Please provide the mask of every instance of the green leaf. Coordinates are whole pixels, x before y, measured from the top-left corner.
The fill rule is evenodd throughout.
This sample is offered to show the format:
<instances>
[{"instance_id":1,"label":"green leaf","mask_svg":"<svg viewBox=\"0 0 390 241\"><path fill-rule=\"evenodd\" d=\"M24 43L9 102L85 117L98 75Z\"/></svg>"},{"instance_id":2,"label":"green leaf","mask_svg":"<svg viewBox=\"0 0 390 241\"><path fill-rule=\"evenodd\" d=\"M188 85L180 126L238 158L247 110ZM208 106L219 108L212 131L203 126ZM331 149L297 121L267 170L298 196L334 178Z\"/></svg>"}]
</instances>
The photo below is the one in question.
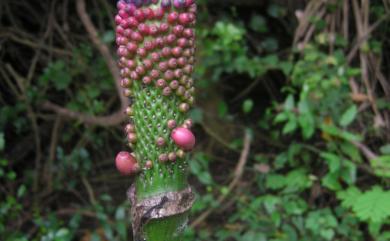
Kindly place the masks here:
<instances>
[{"instance_id":1,"label":"green leaf","mask_svg":"<svg viewBox=\"0 0 390 241\"><path fill-rule=\"evenodd\" d=\"M390 155L385 155L371 160L370 163L372 167L374 170L375 174L381 177L383 177L390 178Z\"/></svg>"},{"instance_id":2,"label":"green leaf","mask_svg":"<svg viewBox=\"0 0 390 241\"><path fill-rule=\"evenodd\" d=\"M340 168L341 161L339 157L336 155L332 153L328 152L322 152L320 156L326 160L329 167L330 172L334 172L339 170Z\"/></svg>"},{"instance_id":3,"label":"green leaf","mask_svg":"<svg viewBox=\"0 0 390 241\"><path fill-rule=\"evenodd\" d=\"M4 150L5 146L5 142L4 133L0 132L0 151Z\"/></svg>"},{"instance_id":4,"label":"green leaf","mask_svg":"<svg viewBox=\"0 0 390 241\"><path fill-rule=\"evenodd\" d=\"M390 216L390 191L383 191L381 187L375 185L371 190L364 193L359 197L357 199L353 205L353 210L361 221L378 222L382 222Z\"/></svg>"},{"instance_id":5,"label":"green leaf","mask_svg":"<svg viewBox=\"0 0 390 241\"><path fill-rule=\"evenodd\" d=\"M17 197L19 198L23 197L27 190L27 189L25 185L21 185L18 189L17 193Z\"/></svg>"},{"instance_id":6,"label":"green leaf","mask_svg":"<svg viewBox=\"0 0 390 241\"><path fill-rule=\"evenodd\" d=\"M361 196L361 192L357 187L353 186L351 187L350 187L346 190L337 192L337 198L341 200L342 202L342 206L347 208L351 208L359 197Z\"/></svg>"},{"instance_id":7,"label":"green leaf","mask_svg":"<svg viewBox=\"0 0 390 241\"><path fill-rule=\"evenodd\" d=\"M190 112L189 114L191 119L192 119L194 123L201 123L203 120L203 110L200 108L193 108Z\"/></svg>"},{"instance_id":8,"label":"green leaf","mask_svg":"<svg viewBox=\"0 0 390 241\"><path fill-rule=\"evenodd\" d=\"M292 111L295 105L295 103L293 95L289 95L286 100L284 104L284 109L287 111Z\"/></svg>"},{"instance_id":9,"label":"green leaf","mask_svg":"<svg viewBox=\"0 0 390 241\"><path fill-rule=\"evenodd\" d=\"M390 144L387 144L380 147L380 152L385 155L389 155L390 153Z\"/></svg>"},{"instance_id":10,"label":"green leaf","mask_svg":"<svg viewBox=\"0 0 390 241\"><path fill-rule=\"evenodd\" d=\"M218 104L218 114L220 118L222 118L226 116L228 112L228 108L227 104L223 101L220 101Z\"/></svg>"},{"instance_id":11,"label":"green leaf","mask_svg":"<svg viewBox=\"0 0 390 241\"><path fill-rule=\"evenodd\" d=\"M328 188L334 191L341 190L342 187L341 186L338 180L339 176L339 173L334 173L330 172L322 178L322 185L323 185Z\"/></svg>"},{"instance_id":12,"label":"green leaf","mask_svg":"<svg viewBox=\"0 0 390 241\"><path fill-rule=\"evenodd\" d=\"M343 127L345 127L352 123L358 113L358 109L357 109L356 105L352 105L341 117L340 121L340 125Z\"/></svg>"},{"instance_id":13,"label":"green leaf","mask_svg":"<svg viewBox=\"0 0 390 241\"><path fill-rule=\"evenodd\" d=\"M267 32L268 30L265 18L260 15L254 14L256 15L253 15L250 21L250 23L249 25L251 29L258 32L263 33Z\"/></svg>"},{"instance_id":14,"label":"green leaf","mask_svg":"<svg viewBox=\"0 0 390 241\"><path fill-rule=\"evenodd\" d=\"M266 187L274 190L284 188L286 184L286 180L284 176L275 174L271 174L267 176L266 183Z\"/></svg>"},{"instance_id":15,"label":"green leaf","mask_svg":"<svg viewBox=\"0 0 390 241\"><path fill-rule=\"evenodd\" d=\"M283 134L287 134L295 131L298 125L297 126L297 122L295 118L291 118L293 119L290 119L284 127L282 132Z\"/></svg>"},{"instance_id":16,"label":"green leaf","mask_svg":"<svg viewBox=\"0 0 390 241\"><path fill-rule=\"evenodd\" d=\"M302 136L306 139L308 139L312 137L314 133L315 129L315 123L312 115L310 114L312 113L308 113L300 115L299 114L298 120L301 130Z\"/></svg>"},{"instance_id":17,"label":"green leaf","mask_svg":"<svg viewBox=\"0 0 390 241\"><path fill-rule=\"evenodd\" d=\"M114 42L115 38L115 34L114 31L107 31L103 34L102 39L102 41L105 43L110 43Z\"/></svg>"},{"instance_id":18,"label":"green leaf","mask_svg":"<svg viewBox=\"0 0 390 241\"><path fill-rule=\"evenodd\" d=\"M285 179L285 183L286 187L283 191L283 192L287 192L289 193L303 190L310 187L312 184L312 182L307 173L304 169L297 169L288 173Z\"/></svg>"},{"instance_id":19,"label":"green leaf","mask_svg":"<svg viewBox=\"0 0 390 241\"><path fill-rule=\"evenodd\" d=\"M248 113L252 111L254 104L253 100L252 99L248 99L246 100L245 100L242 106L242 108L243 112L247 114Z\"/></svg>"}]
</instances>

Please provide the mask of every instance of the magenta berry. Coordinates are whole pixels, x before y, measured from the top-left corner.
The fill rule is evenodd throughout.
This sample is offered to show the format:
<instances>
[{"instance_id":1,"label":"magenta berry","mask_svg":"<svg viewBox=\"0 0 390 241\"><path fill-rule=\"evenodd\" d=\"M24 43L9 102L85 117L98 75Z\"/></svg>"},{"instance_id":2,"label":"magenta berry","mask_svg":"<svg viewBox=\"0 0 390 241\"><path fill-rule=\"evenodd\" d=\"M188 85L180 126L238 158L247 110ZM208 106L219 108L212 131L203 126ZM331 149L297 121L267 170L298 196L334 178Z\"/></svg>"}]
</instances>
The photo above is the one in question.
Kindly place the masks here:
<instances>
[{"instance_id":1,"label":"magenta berry","mask_svg":"<svg viewBox=\"0 0 390 241\"><path fill-rule=\"evenodd\" d=\"M195 137L192 132L188 129L180 127L178 127L172 131L171 136L172 140L174 141L176 145L185 150L192 150L195 145Z\"/></svg>"}]
</instances>

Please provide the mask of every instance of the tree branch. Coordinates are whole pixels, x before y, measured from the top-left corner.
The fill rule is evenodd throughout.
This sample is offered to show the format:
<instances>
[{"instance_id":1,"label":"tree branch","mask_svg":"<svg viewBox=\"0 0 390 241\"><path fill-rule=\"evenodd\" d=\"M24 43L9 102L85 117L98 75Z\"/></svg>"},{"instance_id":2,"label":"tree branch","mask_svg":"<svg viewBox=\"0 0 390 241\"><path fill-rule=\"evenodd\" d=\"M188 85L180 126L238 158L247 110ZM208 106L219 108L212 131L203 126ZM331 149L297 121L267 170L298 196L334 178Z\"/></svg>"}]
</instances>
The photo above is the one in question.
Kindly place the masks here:
<instances>
[{"instance_id":1,"label":"tree branch","mask_svg":"<svg viewBox=\"0 0 390 241\"><path fill-rule=\"evenodd\" d=\"M119 124L124 120L125 116L123 112L122 111L118 111L110 115L106 116L94 116L74 111L68 109L55 104L48 101L45 101L42 106L44 109L52 111L57 113L58 114L67 118L74 119L86 124L90 124L103 126L107 127L110 126L114 126Z\"/></svg>"},{"instance_id":2,"label":"tree branch","mask_svg":"<svg viewBox=\"0 0 390 241\"><path fill-rule=\"evenodd\" d=\"M98 33L89 16L86 11L86 7L85 0L77 0L76 5L78 14L84 26L87 31L92 42L99 51L106 63L115 81L115 85L122 104L122 108L124 108L128 105L128 101L126 97L122 93L122 89L120 85L120 78L119 70L115 61L110 52L109 48L105 44L101 42Z\"/></svg>"}]
</instances>

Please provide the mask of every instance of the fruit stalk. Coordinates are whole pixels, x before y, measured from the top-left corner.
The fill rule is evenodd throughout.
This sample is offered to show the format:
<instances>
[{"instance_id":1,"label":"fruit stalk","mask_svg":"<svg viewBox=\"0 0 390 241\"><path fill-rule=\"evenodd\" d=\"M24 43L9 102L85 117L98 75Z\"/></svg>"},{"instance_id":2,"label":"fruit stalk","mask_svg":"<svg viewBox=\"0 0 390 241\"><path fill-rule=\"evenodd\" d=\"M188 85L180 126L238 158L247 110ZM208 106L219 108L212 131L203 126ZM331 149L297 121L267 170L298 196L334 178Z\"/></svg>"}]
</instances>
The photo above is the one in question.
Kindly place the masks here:
<instances>
[{"instance_id":1,"label":"fruit stalk","mask_svg":"<svg viewBox=\"0 0 390 241\"><path fill-rule=\"evenodd\" d=\"M193 80L191 76L193 71L195 47L195 36L194 29L196 14L196 6L193 0L120 0L117 5L118 13L115 18L116 24L116 42L118 46L119 64L121 71L121 85L124 90L123 94L129 98L131 105L124 110L128 118L128 122L124 128L129 146L133 152L121 152L117 155L116 162L117 167L124 175L136 175L135 182L129 192L129 197L132 203L132 212L133 233L136 241L141 240L156 241L181 240L181 233L186 225L188 213L194 200L194 196L187 182L187 157L186 153L192 150L195 144L195 138L191 131L192 121L187 118L187 114L194 102L194 93Z\"/></svg>"}]
</instances>

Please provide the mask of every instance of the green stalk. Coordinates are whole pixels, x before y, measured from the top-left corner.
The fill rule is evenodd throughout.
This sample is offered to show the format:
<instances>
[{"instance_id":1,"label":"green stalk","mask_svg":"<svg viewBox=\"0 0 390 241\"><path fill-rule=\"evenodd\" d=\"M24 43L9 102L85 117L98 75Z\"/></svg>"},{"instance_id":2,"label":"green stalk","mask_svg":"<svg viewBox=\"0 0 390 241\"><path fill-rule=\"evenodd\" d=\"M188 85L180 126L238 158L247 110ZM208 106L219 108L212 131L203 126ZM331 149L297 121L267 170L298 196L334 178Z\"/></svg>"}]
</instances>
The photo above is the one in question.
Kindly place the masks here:
<instances>
[{"instance_id":1,"label":"green stalk","mask_svg":"<svg viewBox=\"0 0 390 241\"><path fill-rule=\"evenodd\" d=\"M118 52L120 58L119 63L122 79L121 84L125 89L124 94L130 98L132 105L125 111L129 116L129 123L126 128L129 144L134 154L123 155L127 165L133 165L125 171L121 166L122 173L131 174L137 171L135 182L129 196L132 203L132 217L134 237L135 241L145 240L150 241L169 241L182 240L182 233L187 224L189 210L195 200L187 181L188 164L185 152L192 148L194 137L190 131L191 121L186 119L188 110L193 103L193 95L194 89L191 77L194 60L194 37L192 33L195 21L195 14L196 8L192 0L164 0L152 1L132 0L128 1L120 0L118 4L118 15L116 15ZM168 23L168 29L162 30L158 29L157 33L151 33L153 27L159 27L164 23ZM171 136L179 128L184 134L184 138ZM142 35L142 40L133 36L134 32ZM152 43L154 47L147 49L147 43ZM168 69L160 64L164 63L169 64ZM156 17L163 9L163 16ZM152 11L153 15L147 15L148 11ZM138 16L144 13L144 18ZM133 51L135 45L138 51ZM158 44L159 39L164 41ZM165 51L168 47L170 52Z\"/></svg>"}]
</instances>

